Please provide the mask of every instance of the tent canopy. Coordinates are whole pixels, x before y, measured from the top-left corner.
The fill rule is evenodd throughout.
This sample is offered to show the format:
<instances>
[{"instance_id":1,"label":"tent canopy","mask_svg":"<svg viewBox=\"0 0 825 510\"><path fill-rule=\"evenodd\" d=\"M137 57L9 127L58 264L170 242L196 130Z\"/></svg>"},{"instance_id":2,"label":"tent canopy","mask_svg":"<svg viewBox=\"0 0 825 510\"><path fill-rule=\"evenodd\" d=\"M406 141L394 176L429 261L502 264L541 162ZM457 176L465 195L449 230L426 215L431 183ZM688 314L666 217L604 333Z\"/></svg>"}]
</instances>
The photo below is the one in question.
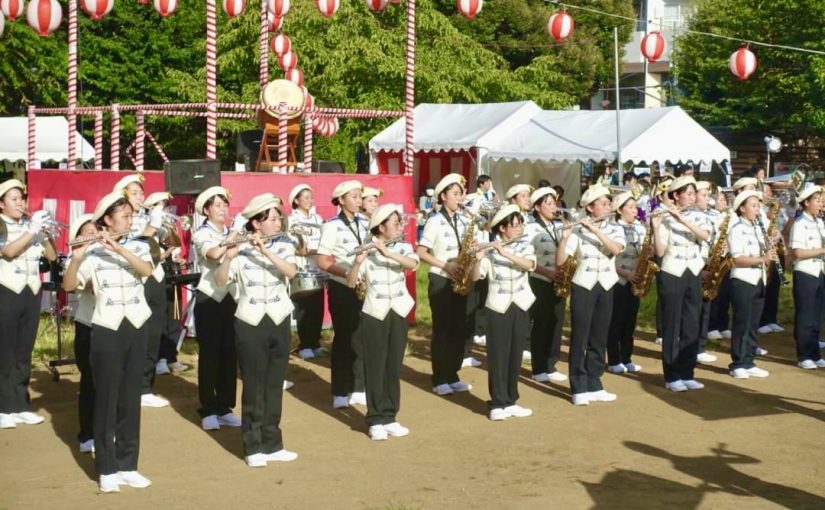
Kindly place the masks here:
<instances>
[{"instance_id":1,"label":"tent canopy","mask_svg":"<svg viewBox=\"0 0 825 510\"><path fill-rule=\"evenodd\" d=\"M419 104L414 111L415 128L414 135L414 151L449 151L468 150L473 147L483 147L509 134L512 130L528 121L532 116L541 111L539 107L531 101L478 104ZM390 151L402 151L405 147L405 119L401 118L369 141L369 152Z\"/></svg>"},{"instance_id":2,"label":"tent canopy","mask_svg":"<svg viewBox=\"0 0 825 510\"><path fill-rule=\"evenodd\" d=\"M61 116L45 116L36 118L36 125L35 158L40 161L61 161L68 158L68 122L66 118ZM0 117L0 160L27 160L27 143L28 121L27 117ZM77 156L83 161L93 160L95 156L95 151L92 145L82 137L80 133L76 131Z\"/></svg>"},{"instance_id":3,"label":"tent canopy","mask_svg":"<svg viewBox=\"0 0 825 510\"><path fill-rule=\"evenodd\" d=\"M506 136L488 146L487 157L494 160L539 161L590 161L613 160L617 158L616 111L541 111ZM637 163L642 162L706 162L730 160L730 151L678 106L665 108L621 110L620 115L620 125L622 141L622 161Z\"/></svg>"}]
</instances>

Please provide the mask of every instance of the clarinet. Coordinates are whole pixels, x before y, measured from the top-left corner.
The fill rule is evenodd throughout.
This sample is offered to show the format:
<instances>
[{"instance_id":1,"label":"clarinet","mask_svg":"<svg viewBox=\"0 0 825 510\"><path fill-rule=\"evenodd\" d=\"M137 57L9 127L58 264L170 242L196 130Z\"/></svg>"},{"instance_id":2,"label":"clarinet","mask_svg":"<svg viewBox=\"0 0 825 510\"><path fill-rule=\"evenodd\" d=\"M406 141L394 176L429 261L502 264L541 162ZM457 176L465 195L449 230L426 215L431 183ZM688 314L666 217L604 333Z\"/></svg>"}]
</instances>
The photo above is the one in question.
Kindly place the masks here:
<instances>
[{"instance_id":1,"label":"clarinet","mask_svg":"<svg viewBox=\"0 0 825 510\"><path fill-rule=\"evenodd\" d=\"M777 257L772 265L775 269L776 273L775 275L782 286L785 286L789 284L789 282L785 276L784 272ZM768 251L774 249L773 243L768 236L765 228L761 218L757 217L757 223L764 237L766 246Z\"/></svg>"}]
</instances>

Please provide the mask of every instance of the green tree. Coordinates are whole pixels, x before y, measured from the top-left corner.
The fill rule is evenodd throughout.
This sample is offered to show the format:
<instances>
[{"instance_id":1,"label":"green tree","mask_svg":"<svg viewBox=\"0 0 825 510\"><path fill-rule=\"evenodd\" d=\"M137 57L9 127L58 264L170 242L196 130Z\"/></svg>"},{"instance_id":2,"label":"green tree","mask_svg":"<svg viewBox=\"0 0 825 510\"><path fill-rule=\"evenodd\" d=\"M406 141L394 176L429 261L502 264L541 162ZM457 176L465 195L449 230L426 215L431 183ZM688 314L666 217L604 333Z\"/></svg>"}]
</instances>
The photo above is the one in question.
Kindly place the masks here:
<instances>
[{"instance_id":1,"label":"green tree","mask_svg":"<svg viewBox=\"0 0 825 510\"><path fill-rule=\"evenodd\" d=\"M739 129L757 128L786 129L800 133L825 134L825 57L783 49L758 46L750 47L758 59L758 70L747 80L743 81L733 76L728 67L729 56L741 45L734 41L697 34L684 34L677 39L673 58L680 96L679 103L704 123ZM693 30L770 43L825 51L825 2L818 0L700 0L689 26Z\"/></svg>"}]
</instances>

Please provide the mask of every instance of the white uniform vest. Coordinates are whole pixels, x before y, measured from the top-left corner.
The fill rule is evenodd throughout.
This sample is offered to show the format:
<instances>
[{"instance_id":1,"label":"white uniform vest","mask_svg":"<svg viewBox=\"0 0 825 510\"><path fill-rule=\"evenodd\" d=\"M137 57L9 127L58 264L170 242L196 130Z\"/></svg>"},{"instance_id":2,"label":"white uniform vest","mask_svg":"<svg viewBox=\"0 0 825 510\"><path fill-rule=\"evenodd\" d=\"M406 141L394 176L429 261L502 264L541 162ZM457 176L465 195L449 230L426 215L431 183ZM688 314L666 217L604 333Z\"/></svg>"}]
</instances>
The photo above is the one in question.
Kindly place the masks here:
<instances>
[{"instance_id":1,"label":"white uniform vest","mask_svg":"<svg viewBox=\"0 0 825 510\"><path fill-rule=\"evenodd\" d=\"M571 282L587 290L592 290L597 283L601 285L604 290L610 290L618 280L618 275L616 271L615 256L607 250L595 234L581 227L575 227L573 232L567 242L566 249L567 255L577 257L578 265ZM611 239L625 248L625 237L623 229L607 221L603 221L599 229Z\"/></svg>"},{"instance_id":2,"label":"white uniform vest","mask_svg":"<svg viewBox=\"0 0 825 510\"><path fill-rule=\"evenodd\" d=\"M287 292L286 279L269 259L249 244L245 244L230 264L229 280L237 282L238 300L235 317L252 326L257 326L267 314L277 326L290 315L294 307ZM295 263L294 246L290 241L284 240L276 241L272 240L265 247L288 263Z\"/></svg>"},{"instance_id":3,"label":"white uniform vest","mask_svg":"<svg viewBox=\"0 0 825 510\"><path fill-rule=\"evenodd\" d=\"M548 225L536 220L524 226L524 234L528 237L524 238L532 245L537 261L537 266L551 271L555 270L555 257L561 233L558 229L562 223L558 221L553 221ZM551 283L553 283L553 281L535 271L529 274L529 277Z\"/></svg>"},{"instance_id":4,"label":"white uniform vest","mask_svg":"<svg viewBox=\"0 0 825 510\"><path fill-rule=\"evenodd\" d=\"M414 301L409 292L406 285L405 271L398 262L385 257L376 251L372 251L367 257L359 268L359 277L366 283L366 292L362 310L365 313L379 320L384 320L391 309L402 317L407 317L414 305ZM419 261L419 257L415 253L409 243L399 242L387 247L392 252Z\"/></svg>"},{"instance_id":5,"label":"white uniform vest","mask_svg":"<svg viewBox=\"0 0 825 510\"><path fill-rule=\"evenodd\" d=\"M16 257L10 260L0 257L0 284L19 295L27 285L35 295L39 292L41 285L39 266L41 257L44 251L43 243L46 239L45 234L39 233L32 238L27 248ZM4 215L0 215L0 219L5 223L6 231L5 237L0 237L0 250L6 245L18 239L26 233L29 223L26 221L16 222Z\"/></svg>"},{"instance_id":6,"label":"white uniform vest","mask_svg":"<svg viewBox=\"0 0 825 510\"><path fill-rule=\"evenodd\" d=\"M228 293L235 297L237 290L235 285L231 284L224 286L216 286L214 274L220 264L220 260L211 260L205 254L211 249L218 246L229 234L229 229L225 227L223 232L219 232L213 224L206 222L197 229L192 237L192 241L197 261L201 276L197 289L217 302L221 302Z\"/></svg>"},{"instance_id":7,"label":"white uniform vest","mask_svg":"<svg viewBox=\"0 0 825 510\"><path fill-rule=\"evenodd\" d=\"M445 262L454 262L458 255L460 247L469 226L469 220L465 215L458 213L452 218L448 220L447 213L442 210L428 218L418 245L428 248L434 257ZM450 278L443 270L434 266L430 266L429 273L438 275L446 278Z\"/></svg>"},{"instance_id":8,"label":"white uniform vest","mask_svg":"<svg viewBox=\"0 0 825 510\"><path fill-rule=\"evenodd\" d=\"M616 258L616 268L626 271L635 271L638 264L646 229L638 219L632 224L628 224L621 220L614 224L623 231L625 242L625 248ZM617 272L618 282L623 286L628 281Z\"/></svg>"},{"instance_id":9,"label":"white uniform vest","mask_svg":"<svg viewBox=\"0 0 825 510\"><path fill-rule=\"evenodd\" d=\"M818 249L825 246L825 226L822 219L818 218L814 219L807 213L803 212L795 221L791 228L790 237L790 249ZM793 269L817 278L825 271L825 257L821 256L802 260L794 260Z\"/></svg>"},{"instance_id":10,"label":"white uniform vest","mask_svg":"<svg viewBox=\"0 0 825 510\"><path fill-rule=\"evenodd\" d=\"M535 298L528 281L528 272L519 268L512 262L501 255L495 250L490 250L480 261L479 270L481 277L488 279L488 293L485 307L503 314L513 304L527 312L535 300ZM536 262L536 258L532 244L524 239L504 247L504 249L520 257Z\"/></svg>"},{"instance_id":11,"label":"white uniform vest","mask_svg":"<svg viewBox=\"0 0 825 510\"><path fill-rule=\"evenodd\" d=\"M661 242L666 245L665 253L662 259L661 270L677 277L681 277L686 269L698 276L706 263L702 257L702 242L685 225L675 220L670 214L665 214L659 232ZM704 213L698 210L691 210L680 213L686 220L696 225L701 229L710 232L711 228L707 221Z\"/></svg>"},{"instance_id":12,"label":"white uniform vest","mask_svg":"<svg viewBox=\"0 0 825 510\"><path fill-rule=\"evenodd\" d=\"M760 257L764 255L765 245L765 239L759 226L751 223L743 218L732 218L733 225L729 228L728 237L728 247L730 256L736 258L741 256L752 257ZM730 276L756 286L761 281L766 283L766 269L764 263L754 267L733 267L730 272Z\"/></svg>"},{"instance_id":13,"label":"white uniform vest","mask_svg":"<svg viewBox=\"0 0 825 510\"><path fill-rule=\"evenodd\" d=\"M290 227L304 223L322 225L324 220L318 215L313 213L305 215L296 208L287 219ZM321 230L317 228L307 228L309 235L302 235L307 251L318 250L321 238ZM312 271L317 270L317 256L313 255L304 257L296 255L296 263L301 271Z\"/></svg>"},{"instance_id":14,"label":"white uniform vest","mask_svg":"<svg viewBox=\"0 0 825 510\"><path fill-rule=\"evenodd\" d=\"M130 234L133 237L139 237L144 236L144 233L149 224L150 218L148 213L145 209L138 214L133 214L132 223ZM157 265L155 265L151 276L159 283L163 283L165 278L165 273L162 262L158 261ZM157 231L153 237L159 244L159 236ZM144 283L147 279L143 279Z\"/></svg>"},{"instance_id":15,"label":"white uniform vest","mask_svg":"<svg viewBox=\"0 0 825 510\"><path fill-rule=\"evenodd\" d=\"M318 250L318 255L330 255L334 257L336 264L348 272L356 256L347 254L361 244L367 242L369 237L368 228L368 220L358 213L352 221L345 221L345 216L341 213L325 223L322 229ZM346 278L330 274L330 279L347 286Z\"/></svg>"}]
</instances>

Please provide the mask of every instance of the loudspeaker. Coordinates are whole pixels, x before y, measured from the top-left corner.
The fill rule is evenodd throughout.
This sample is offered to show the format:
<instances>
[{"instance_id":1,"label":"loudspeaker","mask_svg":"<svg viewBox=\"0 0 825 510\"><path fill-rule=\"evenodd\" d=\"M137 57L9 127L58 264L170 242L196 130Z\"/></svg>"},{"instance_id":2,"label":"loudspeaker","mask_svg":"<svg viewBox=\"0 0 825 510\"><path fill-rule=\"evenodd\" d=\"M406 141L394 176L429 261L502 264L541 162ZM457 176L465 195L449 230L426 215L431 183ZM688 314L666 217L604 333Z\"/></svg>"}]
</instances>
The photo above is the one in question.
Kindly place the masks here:
<instances>
[{"instance_id":1,"label":"loudspeaker","mask_svg":"<svg viewBox=\"0 0 825 510\"><path fill-rule=\"evenodd\" d=\"M244 163L247 171L255 171L254 166L257 160L262 140L262 130L249 130L240 132L237 134L236 159L236 163Z\"/></svg>"},{"instance_id":2,"label":"loudspeaker","mask_svg":"<svg viewBox=\"0 0 825 510\"><path fill-rule=\"evenodd\" d=\"M193 159L191 160L174 160L164 163L166 190L174 195L197 195L211 187L220 185L220 160Z\"/></svg>"},{"instance_id":3,"label":"loudspeaker","mask_svg":"<svg viewBox=\"0 0 825 510\"><path fill-rule=\"evenodd\" d=\"M312 165L312 173L345 173L344 163L333 161L317 160L313 160Z\"/></svg>"}]
</instances>

